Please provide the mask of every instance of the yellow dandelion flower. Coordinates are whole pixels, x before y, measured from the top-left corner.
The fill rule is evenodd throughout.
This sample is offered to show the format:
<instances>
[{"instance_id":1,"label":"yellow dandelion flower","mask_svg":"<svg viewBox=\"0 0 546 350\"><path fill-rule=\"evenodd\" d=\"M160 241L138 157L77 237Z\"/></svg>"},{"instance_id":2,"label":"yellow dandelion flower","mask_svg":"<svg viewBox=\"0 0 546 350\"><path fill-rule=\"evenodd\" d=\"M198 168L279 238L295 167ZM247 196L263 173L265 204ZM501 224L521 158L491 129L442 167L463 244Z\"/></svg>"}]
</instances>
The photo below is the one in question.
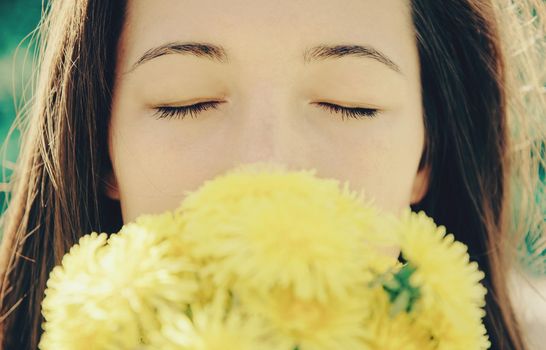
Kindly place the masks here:
<instances>
[{"instance_id":1,"label":"yellow dandelion flower","mask_svg":"<svg viewBox=\"0 0 546 350\"><path fill-rule=\"evenodd\" d=\"M401 312L391 316L391 304L386 293L380 288L375 288L371 293L370 311L365 321L364 326L366 333L365 337L366 349L381 350L419 350L436 349L437 342L431 339L431 335L426 328L415 322L415 316L411 313Z\"/></svg>"},{"instance_id":2,"label":"yellow dandelion flower","mask_svg":"<svg viewBox=\"0 0 546 350\"><path fill-rule=\"evenodd\" d=\"M153 349L170 350L223 350L227 349L240 350L253 350L257 349L272 350L291 350L290 345L272 332L271 328L263 319L256 316L246 314L234 306L228 306L226 291L217 290L211 303L203 307L192 306L191 317L178 313L174 313L169 309L163 309L159 312L163 321L161 330L153 336Z\"/></svg>"},{"instance_id":3,"label":"yellow dandelion flower","mask_svg":"<svg viewBox=\"0 0 546 350\"><path fill-rule=\"evenodd\" d=\"M156 237L158 242L164 242L168 255L176 259L183 257L192 263L195 269L194 277L197 283L198 287L191 302L198 305L205 305L211 301L215 287L209 276L203 276L202 269L204 263L196 259L190 248L183 238L185 227L185 218L181 215L172 211L167 211L159 214L147 214L137 217L134 224L128 224L123 227L128 229L134 225L144 228ZM123 235L123 230L118 235Z\"/></svg>"},{"instance_id":4,"label":"yellow dandelion flower","mask_svg":"<svg viewBox=\"0 0 546 350\"><path fill-rule=\"evenodd\" d=\"M315 299L301 299L289 288L276 288L267 294L261 294L257 291L249 290L239 291L241 304L249 313L259 315L265 318L284 339L296 345L298 349L311 350L344 349L365 350L363 340L366 333L362 325L369 308L366 288L354 289L350 296L340 299L331 299L326 302L321 302Z\"/></svg>"},{"instance_id":5,"label":"yellow dandelion flower","mask_svg":"<svg viewBox=\"0 0 546 350\"><path fill-rule=\"evenodd\" d=\"M105 252L107 237L105 233L98 234L94 232L88 235L81 237L78 244L74 245L62 260L62 265L56 267L51 271L42 305L42 311L45 321L42 327L44 331L39 344L39 348L44 350L99 349L106 349L114 347L125 348L131 348L137 345L139 341L139 331L132 315L123 308L117 307L111 310L104 310L97 297L96 291L105 285L96 273L100 268L100 260Z\"/></svg>"},{"instance_id":6,"label":"yellow dandelion flower","mask_svg":"<svg viewBox=\"0 0 546 350\"><path fill-rule=\"evenodd\" d=\"M423 212L415 213L407 209L402 214L399 224L400 244L403 258L416 269L411 279L412 284L419 287L422 296L418 303L421 310L421 316L417 320L434 331L434 336L440 340L440 347L463 349L469 348L476 349L487 349L490 345L481 318L485 317L485 295L487 291L480 282L484 277L484 273L479 270L476 262L470 262L466 246L462 243L455 240L453 234L446 234L445 226L436 226L433 220Z\"/></svg>"},{"instance_id":7,"label":"yellow dandelion flower","mask_svg":"<svg viewBox=\"0 0 546 350\"><path fill-rule=\"evenodd\" d=\"M166 304L173 309L184 310L186 304L192 302L198 287L195 278L196 267L188 256L177 254L178 250L173 250L176 241L172 239L160 241L154 236L155 232L135 224L124 225L119 234L111 236L108 241L109 253L102 259L103 269L102 273L107 275L116 286L123 289L124 296L130 303L133 310L141 310L144 303L150 303L145 308L157 307L153 303ZM163 216L157 216L159 224Z\"/></svg>"},{"instance_id":8,"label":"yellow dandelion flower","mask_svg":"<svg viewBox=\"0 0 546 350\"><path fill-rule=\"evenodd\" d=\"M141 330L152 330L160 326L154 310L159 305L167 305L174 309L184 310L185 303L190 302L197 287L195 282L191 279L194 268L186 259L168 256L169 243L157 244L155 237L148 231L135 225L124 227L122 235L113 235L106 241L106 234L83 236L64 258L61 265L54 268L47 283L47 287L43 301L44 331L40 349L107 349L116 348L131 349L146 339L146 333Z\"/></svg>"},{"instance_id":9,"label":"yellow dandelion flower","mask_svg":"<svg viewBox=\"0 0 546 350\"><path fill-rule=\"evenodd\" d=\"M229 173L207 182L197 191L186 197L179 210L185 221L184 239L190 244L193 256L208 262L201 272L206 274L214 275L214 282L221 286L229 285L234 279L243 280L254 288L270 289L274 286L292 286L297 296L304 298L317 298L323 301L331 294L339 298L346 297L348 288L352 285L365 282L367 275L363 272L375 256L368 241L374 241L387 232L377 232L378 212L374 207L363 202L362 198L345 188L341 191L336 180L316 178L313 170L297 172L263 171L259 168L247 167Z\"/></svg>"},{"instance_id":10,"label":"yellow dandelion flower","mask_svg":"<svg viewBox=\"0 0 546 350\"><path fill-rule=\"evenodd\" d=\"M489 349L491 344L486 333L486 329L484 325L480 320L479 312L474 317L470 317L463 312L458 316L454 314L448 316L444 311L445 307L439 300L431 307L422 310L418 315L416 321L421 327L429 330L433 338L438 340L438 345L435 349L443 350L462 349Z\"/></svg>"},{"instance_id":11,"label":"yellow dandelion flower","mask_svg":"<svg viewBox=\"0 0 546 350\"><path fill-rule=\"evenodd\" d=\"M143 214L136 218L134 223L126 224L118 234L119 235L123 235L125 230L129 229L134 225L145 229L153 235L157 242L162 242L168 240L169 250L168 254L174 256L190 256L191 254L188 247L182 240L182 234L184 231L185 223L184 218L172 211L167 211L157 214Z\"/></svg>"},{"instance_id":12,"label":"yellow dandelion flower","mask_svg":"<svg viewBox=\"0 0 546 350\"><path fill-rule=\"evenodd\" d=\"M39 345L40 350L60 349L203 350L229 349L306 350L346 349L352 350L487 349L490 345L483 322L486 290L480 283L484 276L475 262L470 262L466 247L425 215L407 210L399 217L383 213L360 193L350 191L347 183L340 187L337 180L316 178L315 170L295 172L271 163L256 163L235 169L204 184L196 191L187 196L176 211L141 216L113 235L93 233L83 237L51 272L42 306L44 332ZM403 262L380 252L387 246L400 246Z\"/></svg>"}]
</instances>

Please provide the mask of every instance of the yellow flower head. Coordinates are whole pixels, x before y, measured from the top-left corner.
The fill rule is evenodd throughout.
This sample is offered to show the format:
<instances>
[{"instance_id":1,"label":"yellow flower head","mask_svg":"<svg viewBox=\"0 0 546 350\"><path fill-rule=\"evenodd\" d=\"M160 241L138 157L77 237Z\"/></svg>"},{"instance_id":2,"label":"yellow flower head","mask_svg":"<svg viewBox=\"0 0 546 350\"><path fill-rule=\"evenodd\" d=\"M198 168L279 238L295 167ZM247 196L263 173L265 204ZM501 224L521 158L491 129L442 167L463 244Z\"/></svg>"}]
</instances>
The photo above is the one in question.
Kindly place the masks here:
<instances>
[{"instance_id":1,"label":"yellow flower head","mask_svg":"<svg viewBox=\"0 0 546 350\"><path fill-rule=\"evenodd\" d=\"M476 262L470 262L466 246L462 243L454 240L453 234L446 234L445 226L436 226L433 220L423 212L415 213L406 209L401 216L398 227L402 257L416 270L411 279L412 284L419 287L422 295L419 304L421 315L418 320L434 331L434 336L438 339L442 339L440 348L473 349L487 349L490 345L481 319L486 315L484 310L486 290L484 286L479 283L484 277L484 273L479 270Z\"/></svg>"},{"instance_id":2,"label":"yellow flower head","mask_svg":"<svg viewBox=\"0 0 546 350\"><path fill-rule=\"evenodd\" d=\"M258 291L252 290L246 290L239 293L241 304L249 313L259 315L268 321L276 332L288 342L295 345L288 349L291 350L296 346L300 349L324 350L333 349L362 350L368 349L363 341L364 337L367 333L362 325L370 309L368 292L366 288L354 289L351 295L345 298L332 298L326 302L322 302L315 299L303 299L295 295L291 288L274 288L269 294L262 294Z\"/></svg>"},{"instance_id":3,"label":"yellow flower head","mask_svg":"<svg viewBox=\"0 0 546 350\"><path fill-rule=\"evenodd\" d=\"M63 257L62 264L54 268L48 281L43 302L44 330L40 345L40 349L105 349L115 347L122 349L132 349L142 341L146 341L146 333L140 330L152 330L160 326L154 310L159 305L182 310L191 299L197 287L192 277L195 269L186 259L168 254L170 246L168 242L158 243L155 236L143 228L135 225L128 225L122 229L122 234L112 236L108 239L105 233L100 234L94 233L82 237L77 245L73 246L68 254Z\"/></svg>"},{"instance_id":4,"label":"yellow flower head","mask_svg":"<svg viewBox=\"0 0 546 350\"><path fill-rule=\"evenodd\" d=\"M393 316L391 312L391 304L386 293L379 288L374 288L369 294L370 311L367 315L365 322L366 335L364 336L366 349L383 350L429 350L436 349L437 344L437 340L430 340L431 333L427 328L415 321L416 315L412 313L400 312Z\"/></svg>"},{"instance_id":5,"label":"yellow flower head","mask_svg":"<svg viewBox=\"0 0 546 350\"><path fill-rule=\"evenodd\" d=\"M275 286L292 287L299 298L315 298L325 302L329 294L340 298L346 297L352 285L365 282L367 263L377 255L371 248L369 242L383 239L389 232L378 232L379 212L356 194L348 191L347 185L340 191L338 181L329 179L320 179L314 176L314 171L287 172L274 168L247 167L235 170L206 183L197 191L189 195L182 204L180 211L186 222L184 237L195 256L208 262L201 272L212 274L217 285L231 284L235 279L252 287L267 290Z\"/></svg>"},{"instance_id":6,"label":"yellow flower head","mask_svg":"<svg viewBox=\"0 0 546 350\"><path fill-rule=\"evenodd\" d=\"M262 349L267 350L291 350L290 345L287 341L275 334L269 324L260 317L246 313L236 305L228 302L229 294L226 290L216 290L210 304L202 307L192 306L190 316L173 312L167 308L161 308L160 315L162 322L161 330L153 335L151 348L165 350L223 350L227 349L248 350Z\"/></svg>"},{"instance_id":7,"label":"yellow flower head","mask_svg":"<svg viewBox=\"0 0 546 350\"><path fill-rule=\"evenodd\" d=\"M274 350L311 350L344 349L353 350L486 349L490 346L483 322L486 289L478 283L484 276L475 263L471 263L464 244L456 241L422 212L418 214L407 211L397 217L382 212L360 194L349 191L348 182L340 187L338 180L317 178L314 171L287 171L282 167L260 163L235 169L206 183L187 196L176 211L141 216L111 236L94 232L81 238L51 273L42 305L44 332L39 346L41 350L90 349L171 350L259 349ZM400 247L404 263L383 253L380 248L394 245Z\"/></svg>"}]
</instances>

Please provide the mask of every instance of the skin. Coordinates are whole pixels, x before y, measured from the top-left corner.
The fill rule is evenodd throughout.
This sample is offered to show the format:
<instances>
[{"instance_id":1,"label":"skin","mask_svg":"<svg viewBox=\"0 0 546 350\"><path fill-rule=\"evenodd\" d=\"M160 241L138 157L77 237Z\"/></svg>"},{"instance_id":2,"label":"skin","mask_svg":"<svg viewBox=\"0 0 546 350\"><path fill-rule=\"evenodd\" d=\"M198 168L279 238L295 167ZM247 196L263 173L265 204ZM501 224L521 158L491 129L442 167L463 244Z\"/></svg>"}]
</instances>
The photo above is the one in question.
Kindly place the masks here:
<instances>
[{"instance_id":1,"label":"skin","mask_svg":"<svg viewBox=\"0 0 546 350\"><path fill-rule=\"evenodd\" d=\"M109 137L109 150L113 168L106 191L111 198L120 200L124 222L131 221L141 214L159 212L177 207L187 191L196 190L203 181L212 178L239 164L266 161L279 162L291 169L315 168L319 177L349 181L351 189L364 191L380 208L394 213L421 199L427 189L429 169L417 170L424 147L425 134L421 98L418 54L412 26L409 2L397 0L296 1L292 0L207 0L193 1L171 0L128 0L128 15L119 44ZM399 66L400 73L374 58L349 56L306 63L302 59L304 49L320 44L370 45L383 53ZM210 43L224 47L229 55L228 63L216 62L206 58L174 53L151 59L133 68L134 64L149 49L172 41ZM206 101L224 101L217 108L201 112L196 118L158 119L154 107L167 105L182 106ZM375 108L380 110L376 117L342 120L341 114L319 107L316 102L329 102L348 107Z\"/></svg>"}]
</instances>

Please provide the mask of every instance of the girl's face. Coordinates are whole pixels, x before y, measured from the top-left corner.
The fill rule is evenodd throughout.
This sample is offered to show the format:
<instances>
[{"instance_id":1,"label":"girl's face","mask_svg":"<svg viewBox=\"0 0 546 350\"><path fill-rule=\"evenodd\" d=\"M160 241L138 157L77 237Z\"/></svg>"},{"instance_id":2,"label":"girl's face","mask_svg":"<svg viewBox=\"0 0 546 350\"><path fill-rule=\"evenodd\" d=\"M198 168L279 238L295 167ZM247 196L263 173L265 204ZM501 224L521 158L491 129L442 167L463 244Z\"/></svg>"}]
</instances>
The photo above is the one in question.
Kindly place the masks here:
<instances>
[{"instance_id":1,"label":"girl's face","mask_svg":"<svg viewBox=\"0 0 546 350\"><path fill-rule=\"evenodd\" d=\"M206 0L194 1L172 0L128 0L128 14L119 45L109 138L109 150L113 168L107 193L112 198L120 200L124 222L132 221L139 214L159 212L177 207L187 191L197 189L201 183L245 162L271 161L284 164L291 170L315 168L317 176L348 181L353 190L363 190L384 210L395 212L421 199L428 184L428 168L418 172L418 164L424 148L424 129L421 100L418 53L413 31L409 1L391 0L316 0L312 1L296 0ZM197 105L202 107L190 113L177 113L176 107ZM335 106L361 109L344 112Z\"/></svg>"}]
</instances>

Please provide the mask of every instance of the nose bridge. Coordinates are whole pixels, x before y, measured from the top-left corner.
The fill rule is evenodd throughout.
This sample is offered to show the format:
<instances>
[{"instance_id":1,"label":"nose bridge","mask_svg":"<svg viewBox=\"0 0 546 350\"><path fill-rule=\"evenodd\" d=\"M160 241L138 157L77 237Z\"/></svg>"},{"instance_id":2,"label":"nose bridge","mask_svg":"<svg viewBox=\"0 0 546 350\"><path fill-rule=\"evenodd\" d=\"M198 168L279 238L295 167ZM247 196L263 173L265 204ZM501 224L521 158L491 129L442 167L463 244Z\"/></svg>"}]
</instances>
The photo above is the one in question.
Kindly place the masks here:
<instances>
[{"instance_id":1,"label":"nose bridge","mask_svg":"<svg viewBox=\"0 0 546 350\"><path fill-rule=\"evenodd\" d=\"M279 162L288 165L298 165L304 161L303 149L304 135L300 135L298 124L298 116L289 114L296 113L294 108L290 108L291 102L283 92L275 89L270 85L263 89L255 89L251 95L246 97L240 120L241 122L238 137L239 162L246 163L268 161Z\"/></svg>"}]
</instances>

